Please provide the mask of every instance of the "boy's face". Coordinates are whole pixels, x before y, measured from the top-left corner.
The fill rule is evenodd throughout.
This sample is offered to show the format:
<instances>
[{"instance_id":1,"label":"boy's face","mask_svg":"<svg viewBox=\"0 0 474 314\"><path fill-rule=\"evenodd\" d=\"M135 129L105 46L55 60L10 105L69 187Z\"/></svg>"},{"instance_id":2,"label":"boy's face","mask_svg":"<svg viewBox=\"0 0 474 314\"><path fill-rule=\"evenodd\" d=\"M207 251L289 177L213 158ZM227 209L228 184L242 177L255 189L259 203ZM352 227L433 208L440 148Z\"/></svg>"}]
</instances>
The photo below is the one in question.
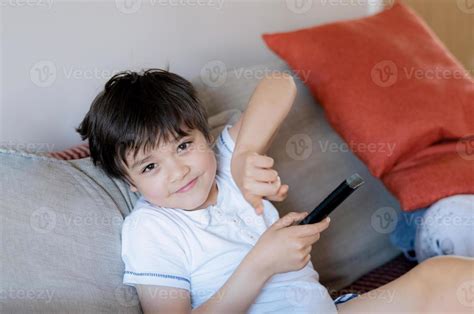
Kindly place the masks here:
<instances>
[{"instance_id":1,"label":"boy's face","mask_svg":"<svg viewBox=\"0 0 474 314\"><path fill-rule=\"evenodd\" d=\"M148 201L157 206L190 210L205 208L217 201L217 187L215 180L217 165L215 154L202 133L195 129L190 131L190 135L184 137L175 142L173 136L171 144L161 141L160 146L146 153L142 149L134 159L131 151L127 156L128 174L134 183L130 188L132 192L138 191ZM195 179L192 186L185 191L177 191ZM150 158L143 161L146 156Z\"/></svg>"}]
</instances>

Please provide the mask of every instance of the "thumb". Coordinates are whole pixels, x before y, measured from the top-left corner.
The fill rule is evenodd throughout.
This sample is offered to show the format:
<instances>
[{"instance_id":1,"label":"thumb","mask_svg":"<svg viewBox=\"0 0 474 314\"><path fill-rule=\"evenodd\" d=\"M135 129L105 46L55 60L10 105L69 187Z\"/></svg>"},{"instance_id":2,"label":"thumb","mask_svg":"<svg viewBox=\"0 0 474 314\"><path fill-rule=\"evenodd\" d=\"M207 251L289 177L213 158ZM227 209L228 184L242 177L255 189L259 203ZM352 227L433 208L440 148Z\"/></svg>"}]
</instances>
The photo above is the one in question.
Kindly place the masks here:
<instances>
[{"instance_id":1,"label":"thumb","mask_svg":"<svg viewBox=\"0 0 474 314\"><path fill-rule=\"evenodd\" d=\"M258 195L253 195L248 198L248 201L255 210L258 215L262 214L264 209L263 203L262 201L262 197Z\"/></svg>"},{"instance_id":2,"label":"thumb","mask_svg":"<svg viewBox=\"0 0 474 314\"><path fill-rule=\"evenodd\" d=\"M305 211L306 212L291 212L286 215L275 222L271 227L278 229L290 226L294 224L296 222L303 220L309 213Z\"/></svg>"},{"instance_id":3,"label":"thumb","mask_svg":"<svg viewBox=\"0 0 474 314\"><path fill-rule=\"evenodd\" d=\"M262 214L264 210L264 206L262 200L261 202L261 198L258 198L258 200L254 201L253 206L254 207L257 214L260 215Z\"/></svg>"}]
</instances>

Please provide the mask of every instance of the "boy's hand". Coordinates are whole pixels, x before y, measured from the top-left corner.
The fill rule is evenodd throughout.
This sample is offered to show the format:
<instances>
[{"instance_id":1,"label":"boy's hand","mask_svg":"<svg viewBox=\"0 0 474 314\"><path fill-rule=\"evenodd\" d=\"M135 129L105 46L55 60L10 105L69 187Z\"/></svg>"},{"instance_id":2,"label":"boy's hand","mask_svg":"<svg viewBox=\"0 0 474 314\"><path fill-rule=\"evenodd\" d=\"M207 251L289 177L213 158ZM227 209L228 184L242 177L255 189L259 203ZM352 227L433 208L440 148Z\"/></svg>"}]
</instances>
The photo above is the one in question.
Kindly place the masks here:
<instances>
[{"instance_id":1,"label":"boy's hand","mask_svg":"<svg viewBox=\"0 0 474 314\"><path fill-rule=\"evenodd\" d=\"M327 229L330 221L329 217L318 223L303 225L294 225L303 219L310 213L306 212L290 212L273 223L261 236L251 251L249 255L253 257L257 266L262 273L266 273L266 276L270 277L274 274L300 270L310 261L311 257L312 245L320 239L320 233Z\"/></svg>"},{"instance_id":2,"label":"boy's hand","mask_svg":"<svg viewBox=\"0 0 474 314\"><path fill-rule=\"evenodd\" d=\"M259 154L255 152L245 151L247 152L234 152L231 163L231 170L233 178L246 200L255 208L258 215L263 214L263 205L262 198L272 201L282 201L286 199L289 188L286 184L282 185L279 177L277 171L271 168L274 162L271 157Z\"/></svg>"}]
</instances>

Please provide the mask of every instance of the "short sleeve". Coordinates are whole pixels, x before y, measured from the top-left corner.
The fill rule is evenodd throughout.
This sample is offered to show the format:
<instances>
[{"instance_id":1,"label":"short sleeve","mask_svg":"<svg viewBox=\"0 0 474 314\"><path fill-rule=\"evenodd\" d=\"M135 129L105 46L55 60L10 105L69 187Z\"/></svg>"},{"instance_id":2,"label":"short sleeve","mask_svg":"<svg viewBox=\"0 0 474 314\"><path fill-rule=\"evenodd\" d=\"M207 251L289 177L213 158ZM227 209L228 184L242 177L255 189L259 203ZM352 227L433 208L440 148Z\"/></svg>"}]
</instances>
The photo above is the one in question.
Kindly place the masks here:
<instances>
[{"instance_id":1,"label":"short sleeve","mask_svg":"<svg viewBox=\"0 0 474 314\"><path fill-rule=\"evenodd\" d=\"M233 151L234 153L235 144L228 130L233 125L226 124L216 140L215 147L216 154L218 165L218 171L224 174L231 176L231 162Z\"/></svg>"},{"instance_id":2,"label":"short sleeve","mask_svg":"<svg viewBox=\"0 0 474 314\"><path fill-rule=\"evenodd\" d=\"M125 269L123 279L123 283L128 285L135 286L136 284L153 285L160 285L186 289L190 292L190 278L187 265L187 259L184 251L180 245L176 234L176 230L173 230L172 224L167 224L158 217L150 214L137 213L132 214L125 219L122 228L122 259L125 265Z\"/></svg>"}]
</instances>

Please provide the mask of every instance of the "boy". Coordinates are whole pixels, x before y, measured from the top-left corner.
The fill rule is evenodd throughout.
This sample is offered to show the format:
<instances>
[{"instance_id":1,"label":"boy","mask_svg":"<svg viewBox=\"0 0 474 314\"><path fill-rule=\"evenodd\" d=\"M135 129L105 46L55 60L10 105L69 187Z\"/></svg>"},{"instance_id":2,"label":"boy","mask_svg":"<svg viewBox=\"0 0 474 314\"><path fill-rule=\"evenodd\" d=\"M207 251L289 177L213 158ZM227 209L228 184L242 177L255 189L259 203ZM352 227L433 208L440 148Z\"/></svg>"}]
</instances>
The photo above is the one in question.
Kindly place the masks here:
<instances>
[{"instance_id":1,"label":"boy","mask_svg":"<svg viewBox=\"0 0 474 314\"><path fill-rule=\"evenodd\" d=\"M112 176L126 180L132 191L142 194L131 214L125 219L122 229L122 258L125 264L124 283L135 286L144 312L174 313L207 312L221 313L248 312L253 313L274 312L337 313L335 303L348 313L352 308L368 311L367 305L375 309L397 308L382 301L365 300L363 295L349 302L355 295L345 295L333 301L319 281L310 259L312 244L318 240L320 233L328 227L329 219L315 225L297 226L291 225L305 217L307 213L291 213L280 219L277 210L268 200L283 200L289 187L282 185L270 157L264 156L279 126L291 108L296 92L295 85L290 75L269 77L262 80L253 94L246 111L235 125L226 125L213 146L207 123L207 116L191 84L177 75L166 71L150 69L141 75L133 72L119 73L108 81L77 130L84 139L88 138L92 160ZM418 267L407 276L391 283L390 289L404 291L403 297L396 298L398 308L418 310L427 300L417 301L417 297L423 297L422 282L434 283L430 270L446 263L437 261L428 263L429 267ZM448 261L462 271L466 271L472 261ZM459 281L458 273L451 275L444 284L449 288Z\"/></svg>"}]
</instances>

